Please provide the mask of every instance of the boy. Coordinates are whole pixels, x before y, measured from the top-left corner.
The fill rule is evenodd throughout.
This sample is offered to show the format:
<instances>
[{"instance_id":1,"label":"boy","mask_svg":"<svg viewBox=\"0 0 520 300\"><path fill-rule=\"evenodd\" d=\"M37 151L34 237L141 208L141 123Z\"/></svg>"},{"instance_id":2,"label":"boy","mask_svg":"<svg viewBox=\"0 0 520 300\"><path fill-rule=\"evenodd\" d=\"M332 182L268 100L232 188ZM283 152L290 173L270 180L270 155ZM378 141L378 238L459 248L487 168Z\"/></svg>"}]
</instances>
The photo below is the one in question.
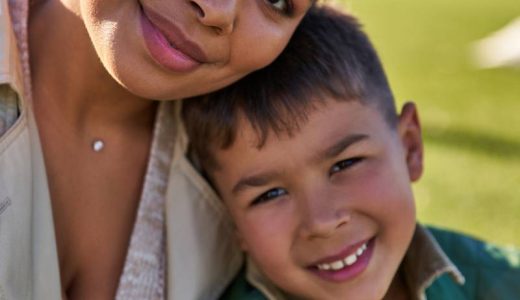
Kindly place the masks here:
<instances>
[{"instance_id":1,"label":"boy","mask_svg":"<svg viewBox=\"0 0 520 300\"><path fill-rule=\"evenodd\" d=\"M520 294L520 253L515 250L506 251L457 234L423 227L416 224L414 201L410 183L421 177L423 150L420 126L415 105L410 103L405 104L400 114L396 114L393 98L383 70L375 51L353 18L326 7L318 7L309 12L284 53L270 66L247 77L231 87L185 103L183 114L191 144L191 154L222 198L232 217L241 247L247 254L247 265L226 293L224 299L440 299L516 299Z\"/></svg>"}]
</instances>

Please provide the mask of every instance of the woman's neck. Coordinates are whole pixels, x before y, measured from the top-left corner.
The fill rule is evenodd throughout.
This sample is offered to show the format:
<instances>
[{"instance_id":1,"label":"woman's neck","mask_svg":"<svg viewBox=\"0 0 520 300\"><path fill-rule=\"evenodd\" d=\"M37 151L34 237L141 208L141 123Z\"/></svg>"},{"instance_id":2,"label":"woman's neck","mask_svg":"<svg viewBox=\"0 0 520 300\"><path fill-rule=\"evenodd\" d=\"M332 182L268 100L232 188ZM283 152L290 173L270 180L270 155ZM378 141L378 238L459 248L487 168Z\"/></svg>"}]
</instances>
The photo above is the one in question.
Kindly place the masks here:
<instances>
[{"instance_id":1,"label":"woman's neck","mask_svg":"<svg viewBox=\"0 0 520 300\"><path fill-rule=\"evenodd\" d=\"M45 119L59 119L66 124L77 130L88 130L93 126L110 127L108 128L149 127L153 119L156 105L154 101L146 100L132 94L113 79L101 63L91 43L88 33L80 17L69 8L65 7L60 1L49 0L38 2L31 7L29 21L29 41L32 87L36 113L46 115Z\"/></svg>"}]
</instances>

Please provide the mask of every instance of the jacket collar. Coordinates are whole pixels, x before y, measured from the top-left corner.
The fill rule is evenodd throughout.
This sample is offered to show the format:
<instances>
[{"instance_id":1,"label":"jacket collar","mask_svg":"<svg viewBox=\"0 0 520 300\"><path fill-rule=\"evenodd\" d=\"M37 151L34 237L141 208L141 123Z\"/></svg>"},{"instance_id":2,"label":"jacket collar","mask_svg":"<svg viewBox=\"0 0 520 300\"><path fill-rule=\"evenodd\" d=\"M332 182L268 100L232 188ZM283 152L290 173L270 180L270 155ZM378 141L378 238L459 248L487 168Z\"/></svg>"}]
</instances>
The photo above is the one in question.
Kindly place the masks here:
<instances>
[{"instance_id":1,"label":"jacket collar","mask_svg":"<svg viewBox=\"0 0 520 300\"><path fill-rule=\"evenodd\" d=\"M406 282L412 293L412 299L419 300L426 300L425 291L437 278L444 274L449 274L459 285L463 285L465 281L464 276L450 260L441 248L433 236L421 225L417 224L415 232L410 245L401 265L405 275ZM246 278L254 287L261 291L266 298L270 300L288 300L289 298L265 277L251 260L248 258L247 263Z\"/></svg>"},{"instance_id":2,"label":"jacket collar","mask_svg":"<svg viewBox=\"0 0 520 300\"><path fill-rule=\"evenodd\" d=\"M25 92L31 89L26 89L26 85L28 84L29 74L27 32L28 0L0 0L0 84L8 84L19 95L26 96ZM20 105L23 107L25 103L22 98Z\"/></svg>"},{"instance_id":3,"label":"jacket collar","mask_svg":"<svg viewBox=\"0 0 520 300\"><path fill-rule=\"evenodd\" d=\"M25 113L27 104L30 98L30 82L27 40L27 30L28 2L25 0L0 0L0 108L0 137L13 126L16 121Z\"/></svg>"}]
</instances>

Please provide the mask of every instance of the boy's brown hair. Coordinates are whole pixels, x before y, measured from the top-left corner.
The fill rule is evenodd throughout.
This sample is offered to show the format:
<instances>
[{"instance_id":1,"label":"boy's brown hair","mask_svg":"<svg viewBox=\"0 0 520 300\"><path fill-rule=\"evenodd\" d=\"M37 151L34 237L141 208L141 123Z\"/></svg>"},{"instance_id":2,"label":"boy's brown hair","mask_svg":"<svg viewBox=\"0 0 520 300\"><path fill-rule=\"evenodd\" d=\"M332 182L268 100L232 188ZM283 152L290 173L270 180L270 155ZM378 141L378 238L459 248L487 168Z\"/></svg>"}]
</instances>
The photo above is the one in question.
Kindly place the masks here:
<instances>
[{"instance_id":1,"label":"boy's brown hair","mask_svg":"<svg viewBox=\"0 0 520 300\"><path fill-rule=\"evenodd\" d=\"M275 135L283 132L291 134L307 119L307 114L326 98L332 98L339 101L359 101L365 104L375 105L381 112L392 128L398 122L393 97L379 59L367 36L362 32L358 23L353 17L326 6L315 6L308 12L284 51L272 64L247 76L234 84L216 92L186 100L183 104L183 116L190 141L190 155L200 167L208 171L219 167L211 151L228 148L233 144L237 129L238 115L242 113L258 133L259 139L258 147L262 146L271 130Z\"/></svg>"}]
</instances>

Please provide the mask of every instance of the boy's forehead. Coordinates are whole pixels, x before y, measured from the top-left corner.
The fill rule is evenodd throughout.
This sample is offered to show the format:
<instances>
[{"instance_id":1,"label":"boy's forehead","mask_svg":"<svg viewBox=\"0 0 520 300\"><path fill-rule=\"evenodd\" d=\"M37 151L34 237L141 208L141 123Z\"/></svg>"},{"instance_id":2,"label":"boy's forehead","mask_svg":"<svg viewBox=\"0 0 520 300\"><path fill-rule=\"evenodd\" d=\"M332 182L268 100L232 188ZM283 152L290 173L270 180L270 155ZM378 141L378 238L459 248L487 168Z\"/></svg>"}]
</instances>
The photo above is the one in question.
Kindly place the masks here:
<instances>
[{"instance_id":1,"label":"boy's forehead","mask_svg":"<svg viewBox=\"0 0 520 300\"><path fill-rule=\"evenodd\" d=\"M236 116L236 122L234 123L235 129L234 127L235 132L233 141L229 148L233 148L237 145L244 146L247 148L255 148L260 149L259 145L261 144L262 139L262 135L258 127L253 124L243 112L239 110Z\"/></svg>"},{"instance_id":2,"label":"boy's forehead","mask_svg":"<svg viewBox=\"0 0 520 300\"><path fill-rule=\"evenodd\" d=\"M264 135L261 129L261 126L252 122L243 112L239 111L237 115L235 142L239 142L257 150L261 150L266 144L274 143L289 142L296 140L302 135L306 135L310 132L323 133L313 136L318 140L328 136L327 134L355 131L359 132L373 129L374 130L385 120L380 109L371 104L367 104L357 99L342 100L335 99L331 97L325 97L313 101L305 108L298 112L304 115L297 120L290 120L295 117L292 115L283 115L279 124L269 124Z\"/></svg>"},{"instance_id":3,"label":"boy's forehead","mask_svg":"<svg viewBox=\"0 0 520 300\"><path fill-rule=\"evenodd\" d=\"M365 105L358 101L340 102L333 99L328 99L308 112L306 120L299 123L297 127L287 130L276 132L271 128L267 131L267 135L264 142L260 132L242 112L237 115L237 129L235 139L229 150L237 156L254 158L263 153L277 153L281 156L290 155L289 151L296 152L323 152L342 140L348 140L354 137L375 137L387 134L389 128L380 113L371 106ZM253 159L248 162L252 163Z\"/></svg>"}]
</instances>

